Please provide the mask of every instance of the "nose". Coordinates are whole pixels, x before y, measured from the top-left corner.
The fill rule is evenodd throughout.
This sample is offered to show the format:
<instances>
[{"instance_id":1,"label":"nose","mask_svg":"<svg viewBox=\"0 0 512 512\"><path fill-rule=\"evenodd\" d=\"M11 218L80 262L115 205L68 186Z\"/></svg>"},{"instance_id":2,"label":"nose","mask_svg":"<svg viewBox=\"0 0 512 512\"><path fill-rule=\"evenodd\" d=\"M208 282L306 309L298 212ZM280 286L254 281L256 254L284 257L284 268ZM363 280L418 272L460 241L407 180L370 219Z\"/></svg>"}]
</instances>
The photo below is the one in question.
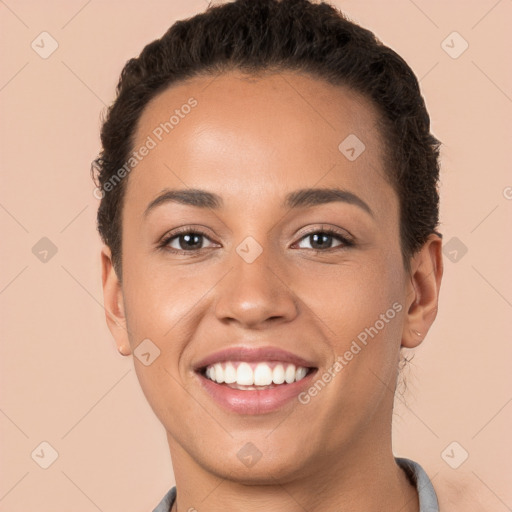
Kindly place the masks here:
<instances>
[{"instance_id":1,"label":"nose","mask_svg":"<svg viewBox=\"0 0 512 512\"><path fill-rule=\"evenodd\" d=\"M271 323L288 322L294 319L299 311L297 299L292 290L290 281L279 268L269 250L265 250L252 262L247 262L234 251L230 263L230 270L224 279L218 285L217 294L218 298L215 307L215 312L218 319L225 323L236 323L243 327L255 329L264 328Z\"/></svg>"}]
</instances>

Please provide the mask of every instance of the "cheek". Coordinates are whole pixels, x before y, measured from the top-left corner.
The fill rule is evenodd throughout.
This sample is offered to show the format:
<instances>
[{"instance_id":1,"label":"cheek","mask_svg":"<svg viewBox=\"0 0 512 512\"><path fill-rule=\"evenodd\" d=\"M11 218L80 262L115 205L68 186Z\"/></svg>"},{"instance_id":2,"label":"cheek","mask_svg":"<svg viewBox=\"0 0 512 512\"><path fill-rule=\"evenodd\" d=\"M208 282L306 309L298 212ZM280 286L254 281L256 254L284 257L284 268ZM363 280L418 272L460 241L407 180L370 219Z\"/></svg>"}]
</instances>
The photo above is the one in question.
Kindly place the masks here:
<instances>
[{"instance_id":1,"label":"cheek","mask_svg":"<svg viewBox=\"0 0 512 512\"><path fill-rule=\"evenodd\" d=\"M297 272L292 288L302 302L312 309L317 317L325 322L327 328L331 328L331 335L339 336L343 339L355 336L362 330L373 325L395 302L402 302L404 290L403 277L399 261L382 253L373 257L355 257L337 266L327 265L323 267L306 269L302 272Z\"/></svg>"},{"instance_id":2,"label":"cheek","mask_svg":"<svg viewBox=\"0 0 512 512\"><path fill-rule=\"evenodd\" d=\"M381 253L379 257L361 264L354 264L334 270L325 270L313 280L308 277L301 278L301 289L296 288L299 295L309 307L323 332L331 353L331 361L340 363L333 371L341 376L338 381L348 392L345 397L352 395L359 403L363 396L367 398L393 381L396 376L398 359L405 308L403 273L400 259Z\"/></svg>"},{"instance_id":3,"label":"cheek","mask_svg":"<svg viewBox=\"0 0 512 512\"><path fill-rule=\"evenodd\" d=\"M199 304L206 291L214 285L215 281L211 275L203 275L193 270L191 266L184 268L173 267L159 268L148 261L140 261L126 262L125 280L123 287L125 302L125 311L130 324L131 335L135 337L147 337L161 340L176 338L175 333L180 329L181 325Z\"/></svg>"},{"instance_id":4,"label":"cheek","mask_svg":"<svg viewBox=\"0 0 512 512\"><path fill-rule=\"evenodd\" d=\"M178 402L182 394L181 386L186 378L188 355L188 347L197 330L208 303L208 291L213 289L219 278L212 272L201 273L193 269L192 265L180 269L176 267L158 268L146 261L138 264L135 258L130 261L125 261L125 280L123 284L123 292L130 344L134 357L134 363L141 386L148 401L158 416L172 403L165 399L172 395ZM139 344L143 347L142 341L149 347L149 351L159 355L149 366L145 366L137 357ZM184 407L186 403L181 403L178 407Z\"/></svg>"},{"instance_id":5,"label":"cheek","mask_svg":"<svg viewBox=\"0 0 512 512\"><path fill-rule=\"evenodd\" d=\"M184 414L190 406L189 395L183 392L184 378L182 361L184 354L197 326L197 314L201 309L200 302L209 284L196 278L175 277L177 272L167 271L167 275L154 272L147 265L136 269L131 268L130 277L124 282L125 310L136 373L142 390L150 406L160 421L171 429L179 429L177 410ZM139 358L142 346L149 347L143 352L150 352L150 365L144 365L144 357Z\"/></svg>"}]
</instances>

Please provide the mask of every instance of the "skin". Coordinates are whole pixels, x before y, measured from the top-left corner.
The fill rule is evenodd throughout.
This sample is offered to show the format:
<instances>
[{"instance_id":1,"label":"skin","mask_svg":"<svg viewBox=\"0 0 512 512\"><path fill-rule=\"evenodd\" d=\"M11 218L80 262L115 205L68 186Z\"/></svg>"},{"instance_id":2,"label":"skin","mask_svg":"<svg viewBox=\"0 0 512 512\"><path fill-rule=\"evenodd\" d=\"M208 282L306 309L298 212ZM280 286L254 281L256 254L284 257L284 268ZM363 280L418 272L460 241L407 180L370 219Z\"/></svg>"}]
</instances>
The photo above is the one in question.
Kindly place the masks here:
<instances>
[{"instance_id":1,"label":"skin","mask_svg":"<svg viewBox=\"0 0 512 512\"><path fill-rule=\"evenodd\" d=\"M391 445L391 421L400 347L414 348L422 341L436 316L442 271L441 240L434 234L410 260L410 273L405 270L400 249L398 197L386 178L375 109L363 96L306 75L289 72L248 77L235 70L216 77L197 77L172 86L148 103L139 121L133 146L137 149L163 120L193 96L199 104L130 172L124 202L122 232L123 283L118 282L108 246L102 249L102 276L107 322L120 352L129 355L147 337L160 349L160 356L147 367L134 357L135 370L146 398L166 430L178 492L177 510L239 511L274 510L284 511L419 512L417 493L394 460ZM252 416L222 410L200 387L192 366L206 355L230 346L277 346L315 362L321 374L346 352L359 333L372 326L396 302L403 308L306 406L295 400L275 412ZM356 205L338 201L294 210L281 205L287 193L306 187L339 187L356 195L370 207L373 215ZM143 215L148 204L166 188L207 190L221 196L225 205L217 210L168 202ZM181 226L201 227L208 233L195 253L176 254L156 248L160 238ZM347 248L335 237L316 253L310 233L320 233L327 226L352 235L355 245ZM351 162L337 148L350 133L365 143L365 152ZM254 262L248 264L235 250L250 235L264 250ZM236 454L249 441L263 454L253 467L245 467ZM186 250L186 241L179 237L168 243L170 248Z\"/></svg>"}]
</instances>

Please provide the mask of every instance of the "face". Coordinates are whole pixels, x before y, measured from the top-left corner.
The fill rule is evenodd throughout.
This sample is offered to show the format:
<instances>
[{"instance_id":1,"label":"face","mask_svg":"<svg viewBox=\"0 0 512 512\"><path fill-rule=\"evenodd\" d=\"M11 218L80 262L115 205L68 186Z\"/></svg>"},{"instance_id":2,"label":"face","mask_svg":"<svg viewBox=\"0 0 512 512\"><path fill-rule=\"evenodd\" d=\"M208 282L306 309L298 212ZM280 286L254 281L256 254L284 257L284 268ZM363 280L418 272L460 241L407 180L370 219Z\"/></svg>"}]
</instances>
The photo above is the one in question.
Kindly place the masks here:
<instances>
[{"instance_id":1,"label":"face","mask_svg":"<svg viewBox=\"0 0 512 512\"><path fill-rule=\"evenodd\" d=\"M235 71L220 76L195 78L167 89L147 105L137 127L133 150L148 147L128 177L122 220L123 284L118 286L119 319L126 329L116 331L117 344L129 344L138 378L150 405L166 429L174 464L192 464L221 477L249 481L282 481L311 474L351 459L389 436L398 358L414 297L403 263L399 237L399 208L397 195L386 179L382 162L383 151L372 106L357 93L291 72L248 78ZM250 389L255 374L261 387Z\"/></svg>"}]
</instances>

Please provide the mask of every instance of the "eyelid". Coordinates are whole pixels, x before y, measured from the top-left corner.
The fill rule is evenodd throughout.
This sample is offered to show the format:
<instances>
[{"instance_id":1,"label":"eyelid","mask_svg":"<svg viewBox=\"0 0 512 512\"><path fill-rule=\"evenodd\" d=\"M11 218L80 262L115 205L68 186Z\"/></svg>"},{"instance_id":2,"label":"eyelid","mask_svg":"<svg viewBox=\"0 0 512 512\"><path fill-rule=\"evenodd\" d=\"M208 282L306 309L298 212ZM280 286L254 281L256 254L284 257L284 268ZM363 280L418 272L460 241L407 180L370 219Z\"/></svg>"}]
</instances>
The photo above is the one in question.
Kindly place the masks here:
<instances>
[{"instance_id":1,"label":"eyelid","mask_svg":"<svg viewBox=\"0 0 512 512\"><path fill-rule=\"evenodd\" d=\"M194 233L198 233L210 238L210 236L208 233L208 228L201 225L197 225L191 224L193 225L187 225L178 227L168 231L163 235L160 238L157 242L157 244L163 242L164 240L168 240L173 238L181 234Z\"/></svg>"},{"instance_id":2,"label":"eyelid","mask_svg":"<svg viewBox=\"0 0 512 512\"><path fill-rule=\"evenodd\" d=\"M319 225L312 228L309 227L304 231L299 230L299 231L295 236L301 239L306 236L312 234L321 232L326 233L334 234L341 237L346 239L348 241L356 243L355 242L356 239L348 230L329 224L324 223Z\"/></svg>"},{"instance_id":3,"label":"eyelid","mask_svg":"<svg viewBox=\"0 0 512 512\"><path fill-rule=\"evenodd\" d=\"M157 243L157 248L161 248L166 249L170 252L177 253L185 253L189 254L198 253L203 249L207 248L202 248L198 250L192 250L188 251L168 248L170 241L177 238L181 235L188 234L197 234L202 236L206 238L215 244L216 243L207 232L205 228L201 227L197 227L193 225L187 225L175 229L168 232L161 237Z\"/></svg>"}]
</instances>

